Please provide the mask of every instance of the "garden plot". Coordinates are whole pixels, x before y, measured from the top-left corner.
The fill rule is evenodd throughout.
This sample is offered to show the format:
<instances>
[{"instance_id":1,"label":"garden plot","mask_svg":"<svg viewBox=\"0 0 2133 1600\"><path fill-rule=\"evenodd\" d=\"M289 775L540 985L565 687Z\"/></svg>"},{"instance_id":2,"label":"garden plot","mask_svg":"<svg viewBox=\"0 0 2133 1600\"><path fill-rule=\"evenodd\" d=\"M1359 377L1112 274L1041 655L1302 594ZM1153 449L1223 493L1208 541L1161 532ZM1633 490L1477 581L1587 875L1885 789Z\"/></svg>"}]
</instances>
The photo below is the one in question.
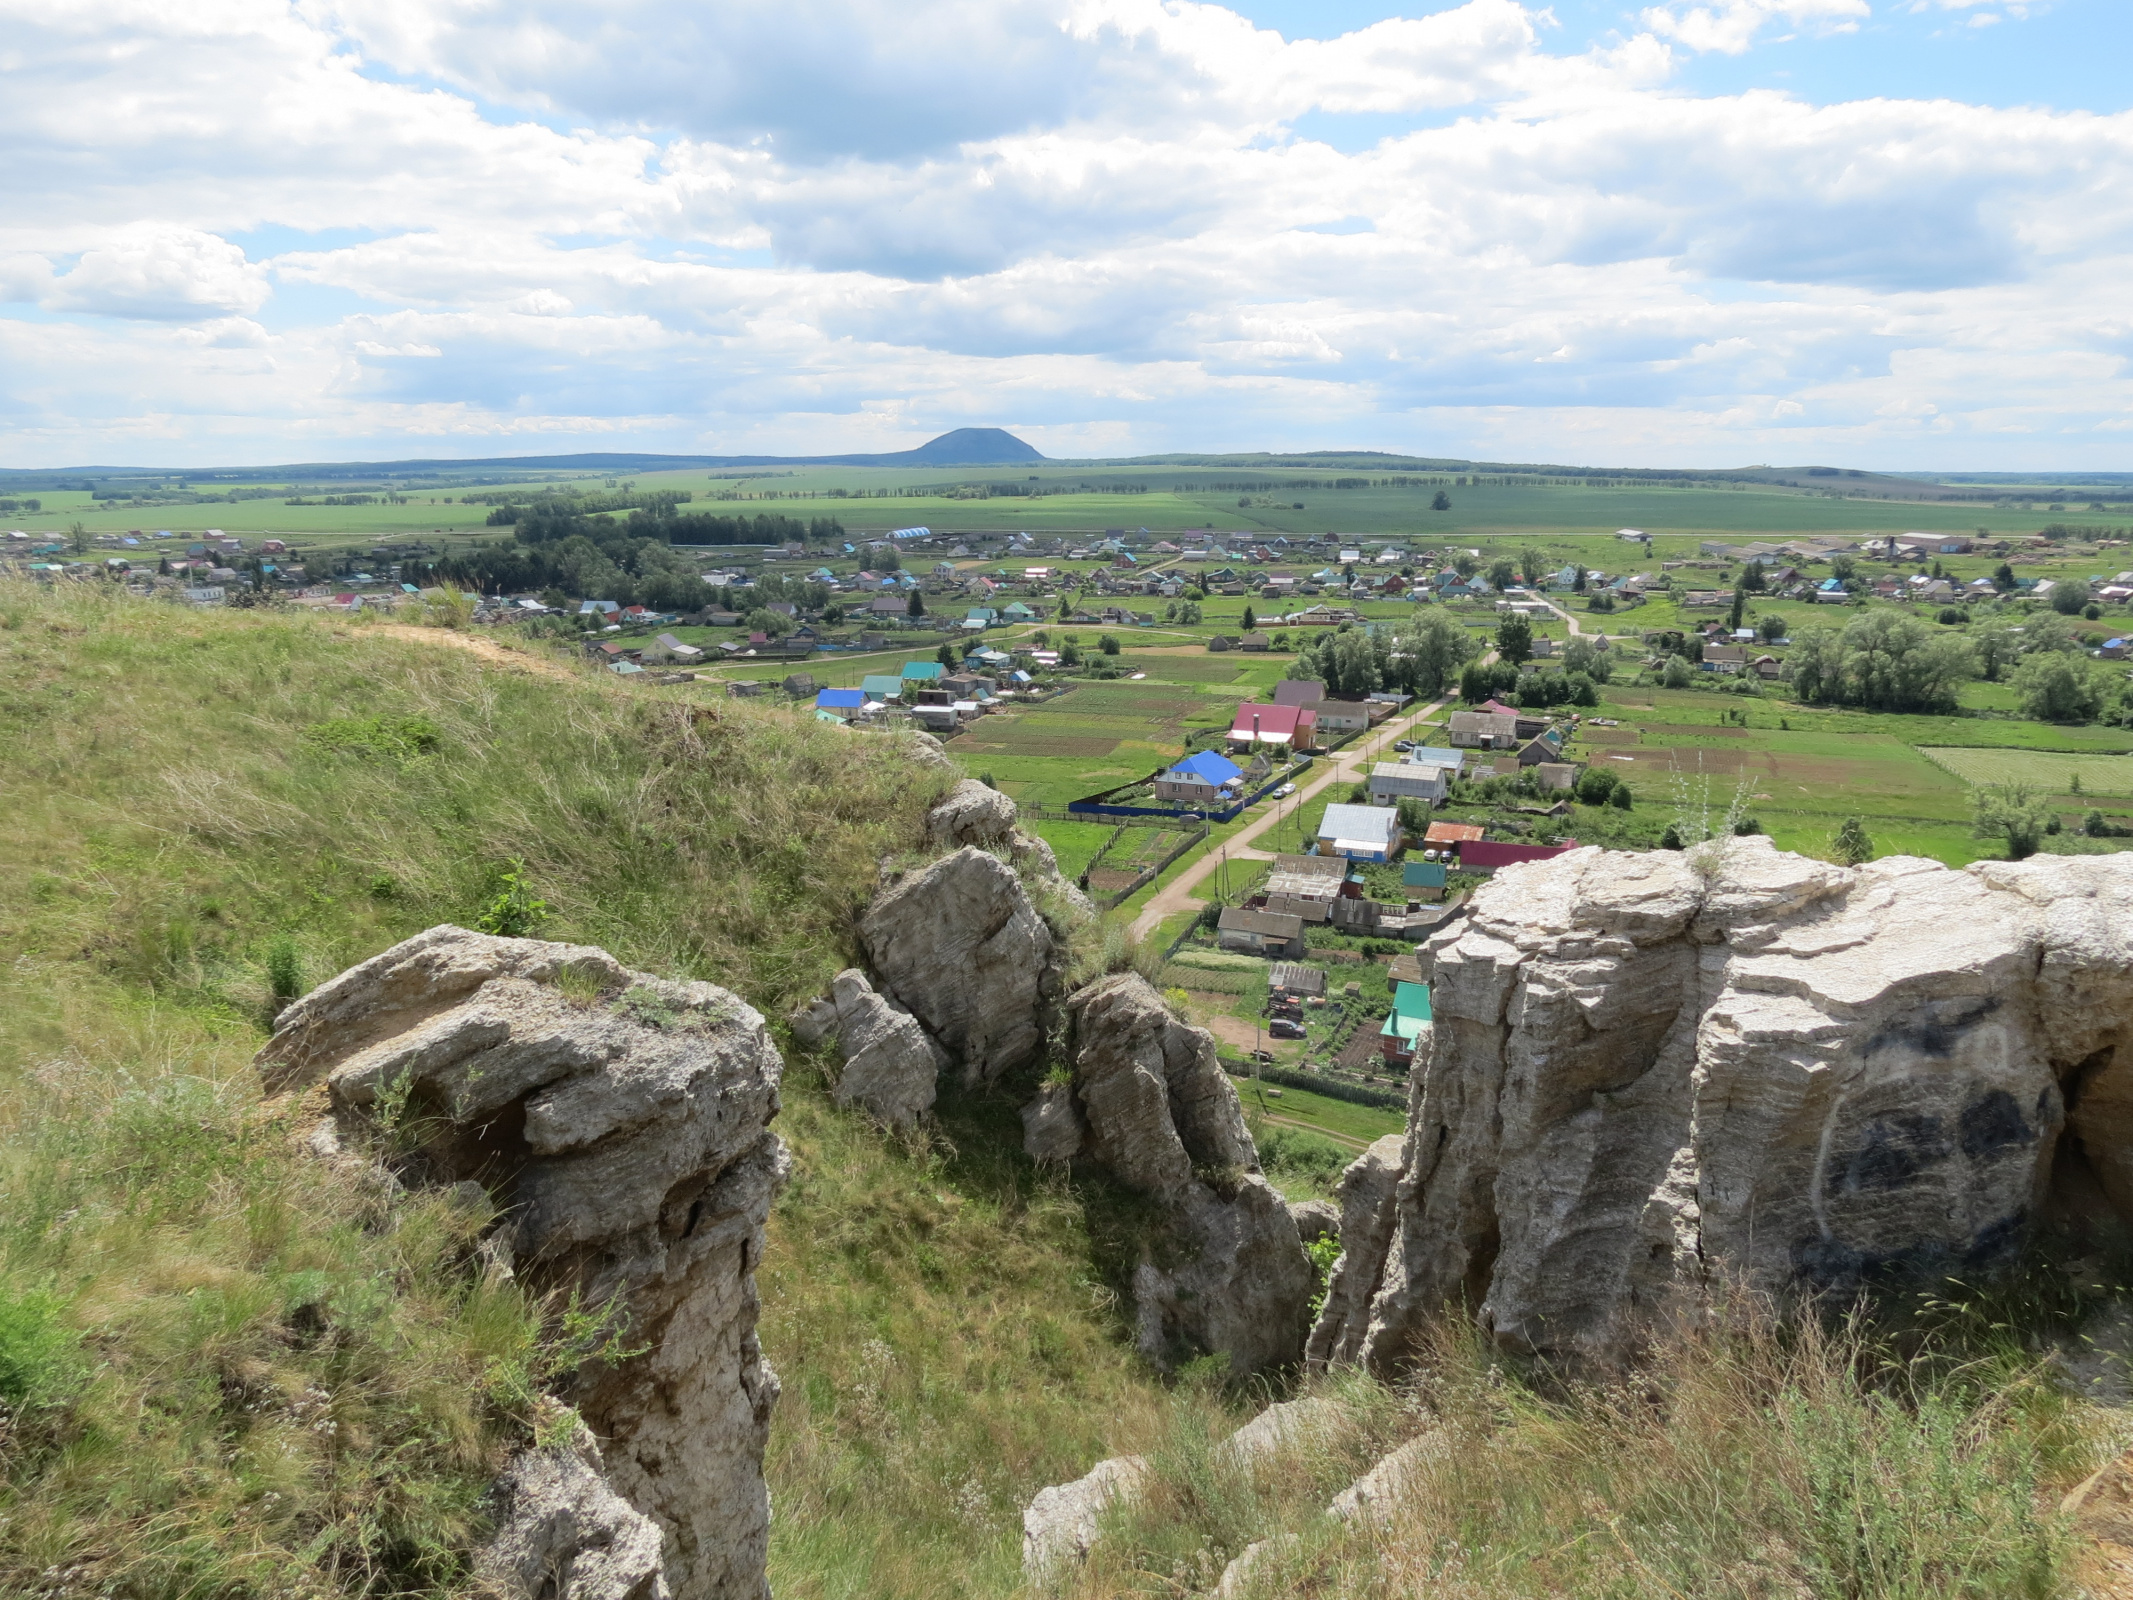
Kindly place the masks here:
<instances>
[{"instance_id":1,"label":"garden plot","mask_svg":"<svg viewBox=\"0 0 2133 1600\"><path fill-rule=\"evenodd\" d=\"M1919 747L1919 753L1968 785L2020 783L2052 793L2086 793L2114 797L2133 796L2133 756L2114 756L1966 747Z\"/></svg>"}]
</instances>

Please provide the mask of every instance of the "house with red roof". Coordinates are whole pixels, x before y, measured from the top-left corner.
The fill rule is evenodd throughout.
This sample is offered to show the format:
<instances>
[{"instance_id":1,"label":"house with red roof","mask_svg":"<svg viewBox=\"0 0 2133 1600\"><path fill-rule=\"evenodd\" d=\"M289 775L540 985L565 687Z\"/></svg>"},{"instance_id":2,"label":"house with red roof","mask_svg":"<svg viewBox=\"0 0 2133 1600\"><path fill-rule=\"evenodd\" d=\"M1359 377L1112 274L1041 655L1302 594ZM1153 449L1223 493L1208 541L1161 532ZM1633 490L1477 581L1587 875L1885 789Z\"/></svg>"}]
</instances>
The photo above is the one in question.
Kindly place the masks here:
<instances>
[{"instance_id":1,"label":"house with red roof","mask_svg":"<svg viewBox=\"0 0 2133 1600\"><path fill-rule=\"evenodd\" d=\"M1248 752L1258 750L1301 752L1315 749L1317 716L1315 709L1309 706L1284 706L1247 701L1239 706L1229 734L1229 741L1233 749Z\"/></svg>"}]
</instances>

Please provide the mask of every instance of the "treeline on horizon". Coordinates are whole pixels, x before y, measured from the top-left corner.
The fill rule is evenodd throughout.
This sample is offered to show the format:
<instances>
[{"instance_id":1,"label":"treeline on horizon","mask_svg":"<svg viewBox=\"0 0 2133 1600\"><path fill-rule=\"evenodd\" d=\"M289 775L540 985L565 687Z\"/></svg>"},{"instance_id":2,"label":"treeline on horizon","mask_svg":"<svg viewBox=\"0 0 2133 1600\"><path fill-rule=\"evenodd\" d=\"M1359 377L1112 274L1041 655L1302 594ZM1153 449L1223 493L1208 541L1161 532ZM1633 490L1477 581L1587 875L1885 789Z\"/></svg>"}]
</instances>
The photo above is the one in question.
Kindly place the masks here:
<instances>
[{"instance_id":1,"label":"treeline on horizon","mask_svg":"<svg viewBox=\"0 0 2133 1600\"><path fill-rule=\"evenodd\" d=\"M479 548L418 568L422 579L488 594L526 593L611 600L675 612L697 612L715 597L702 582L700 558L684 547L771 544L841 540L845 530L835 518L802 519L770 513L751 517L677 512L671 503L634 509L625 524L603 515L589 515L560 502L542 507L499 507L518 511L512 545Z\"/></svg>"}]
</instances>

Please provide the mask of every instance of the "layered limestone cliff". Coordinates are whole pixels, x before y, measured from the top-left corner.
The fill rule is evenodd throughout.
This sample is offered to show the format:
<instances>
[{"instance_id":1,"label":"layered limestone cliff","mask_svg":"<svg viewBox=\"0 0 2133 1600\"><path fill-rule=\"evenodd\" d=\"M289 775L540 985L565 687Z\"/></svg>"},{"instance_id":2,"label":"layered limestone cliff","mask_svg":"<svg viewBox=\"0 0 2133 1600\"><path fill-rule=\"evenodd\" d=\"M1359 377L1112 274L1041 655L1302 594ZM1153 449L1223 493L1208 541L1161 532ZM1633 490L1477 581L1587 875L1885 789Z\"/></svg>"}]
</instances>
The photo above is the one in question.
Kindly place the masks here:
<instances>
[{"instance_id":1,"label":"layered limestone cliff","mask_svg":"<svg viewBox=\"0 0 2133 1600\"><path fill-rule=\"evenodd\" d=\"M1849 871L1743 839L1685 854L1582 851L1504 871L1475 895L1468 917L1424 946L1435 1024L1412 1080L1409 1123L1389 1204L1377 1151L1350 1178L1342 1260L1311 1346L1314 1357L1398 1370L1425 1320L1446 1306L1467 1306L1504 1346L1572 1361L1620 1361L1672 1303L1729 1279L1784 1298L1819 1291L1849 1293L1902 1274L1987 1272L2015 1257L2054 1198L2133 1216L2133 856L2036 859L1951 870L1926 860L1890 859Z\"/></svg>"},{"instance_id":2,"label":"layered limestone cliff","mask_svg":"<svg viewBox=\"0 0 2133 1600\"><path fill-rule=\"evenodd\" d=\"M725 989L632 972L598 949L479 934L448 926L431 929L342 974L285 1011L258 1064L271 1090L324 1089L316 1148L322 1156L380 1161L408 1186L481 1186L501 1221L484 1248L495 1267L620 1314L615 1331L640 1353L612 1367L588 1366L564 1396L603 1445L522 1457L500 1483L501 1529L480 1567L500 1592L597 1600L762 1600L769 1511L761 1461L778 1383L757 1347L755 1271L769 1206L788 1169L787 1152L768 1126L778 1109L782 1063L759 1014Z\"/></svg>"}]
</instances>

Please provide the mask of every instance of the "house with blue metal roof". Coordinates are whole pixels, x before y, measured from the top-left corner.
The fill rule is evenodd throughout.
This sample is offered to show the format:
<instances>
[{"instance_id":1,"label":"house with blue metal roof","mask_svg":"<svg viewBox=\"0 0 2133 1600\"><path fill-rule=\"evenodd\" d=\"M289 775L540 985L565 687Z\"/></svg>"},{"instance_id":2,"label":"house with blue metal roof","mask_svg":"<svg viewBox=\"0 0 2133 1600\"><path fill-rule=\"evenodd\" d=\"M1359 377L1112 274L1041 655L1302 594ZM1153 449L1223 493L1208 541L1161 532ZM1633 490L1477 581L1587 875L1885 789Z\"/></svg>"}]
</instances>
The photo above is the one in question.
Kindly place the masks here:
<instances>
[{"instance_id":1,"label":"house with blue metal roof","mask_svg":"<svg viewBox=\"0 0 2133 1600\"><path fill-rule=\"evenodd\" d=\"M1156 778L1155 789L1157 799L1194 804L1213 804L1236 797L1242 787L1243 775L1241 768L1216 752L1201 751L1187 757Z\"/></svg>"}]
</instances>

